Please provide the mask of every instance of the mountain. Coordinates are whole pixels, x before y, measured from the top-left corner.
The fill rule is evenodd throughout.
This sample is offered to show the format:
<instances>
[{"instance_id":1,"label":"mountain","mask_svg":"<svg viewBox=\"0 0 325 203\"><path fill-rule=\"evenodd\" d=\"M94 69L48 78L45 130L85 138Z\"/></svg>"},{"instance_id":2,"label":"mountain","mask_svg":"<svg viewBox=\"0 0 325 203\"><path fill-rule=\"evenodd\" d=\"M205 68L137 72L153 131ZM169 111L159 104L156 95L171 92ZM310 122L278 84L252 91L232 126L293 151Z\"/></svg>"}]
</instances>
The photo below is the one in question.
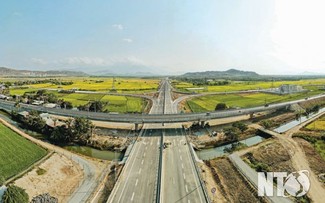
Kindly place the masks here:
<instances>
[{"instance_id":1,"label":"mountain","mask_svg":"<svg viewBox=\"0 0 325 203\"><path fill-rule=\"evenodd\" d=\"M2 76L6 76L23 77L21 76L28 77L39 77L58 76L87 76L87 74L83 72L79 71L73 71L59 70L41 71L23 70L11 69L13 68L0 67L0 75Z\"/></svg>"},{"instance_id":2,"label":"mountain","mask_svg":"<svg viewBox=\"0 0 325 203\"><path fill-rule=\"evenodd\" d=\"M226 71L213 71L195 72L189 72L182 75L179 77L196 78L233 78L250 77L255 78L261 76L255 72L251 71L243 71L235 69L230 69Z\"/></svg>"},{"instance_id":3,"label":"mountain","mask_svg":"<svg viewBox=\"0 0 325 203\"><path fill-rule=\"evenodd\" d=\"M101 67L89 68L85 67L83 68L79 68L79 70L81 70L91 75L100 76L154 76L164 74L161 70L154 68L142 65L129 64L119 63L121 64L116 64L105 67Z\"/></svg>"},{"instance_id":4,"label":"mountain","mask_svg":"<svg viewBox=\"0 0 325 203\"><path fill-rule=\"evenodd\" d=\"M297 75L311 76L320 76L325 75L324 73L320 73L314 72L307 71L303 72Z\"/></svg>"}]
</instances>

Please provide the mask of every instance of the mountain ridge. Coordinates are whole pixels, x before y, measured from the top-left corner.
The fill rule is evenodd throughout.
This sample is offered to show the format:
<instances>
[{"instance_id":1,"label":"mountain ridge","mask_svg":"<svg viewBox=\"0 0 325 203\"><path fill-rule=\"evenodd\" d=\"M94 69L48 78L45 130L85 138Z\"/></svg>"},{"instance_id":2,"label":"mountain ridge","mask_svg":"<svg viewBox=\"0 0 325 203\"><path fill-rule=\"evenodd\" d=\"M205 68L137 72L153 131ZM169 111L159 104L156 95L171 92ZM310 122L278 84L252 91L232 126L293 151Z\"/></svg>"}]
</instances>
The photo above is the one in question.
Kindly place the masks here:
<instances>
[{"instance_id":1,"label":"mountain ridge","mask_svg":"<svg viewBox=\"0 0 325 203\"><path fill-rule=\"evenodd\" d=\"M77 71L61 70L49 70L45 71L33 70L20 70L12 68L2 67L0 67L0 75L3 76L27 76L31 77L32 76L36 77L55 76L85 76L89 75L81 71Z\"/></svg>"}]
</instances>

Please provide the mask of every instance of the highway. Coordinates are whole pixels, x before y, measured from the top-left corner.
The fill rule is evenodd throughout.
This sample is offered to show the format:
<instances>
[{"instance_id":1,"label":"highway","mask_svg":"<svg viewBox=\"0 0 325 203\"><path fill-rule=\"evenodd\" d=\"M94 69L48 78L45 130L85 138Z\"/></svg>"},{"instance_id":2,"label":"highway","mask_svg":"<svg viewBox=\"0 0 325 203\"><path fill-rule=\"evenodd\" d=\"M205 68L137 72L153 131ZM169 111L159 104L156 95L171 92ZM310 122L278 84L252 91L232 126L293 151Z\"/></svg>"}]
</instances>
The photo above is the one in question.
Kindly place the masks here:
<instances>
[{"instance_id":1,"label":"highway","mask_svg":"<svg viewBox=\"0 0 325 203\"><path fill-rule=\"evenodd\" d=\"M72 117L86 117L92 120L106 121L110 122L133 123L177 123L195 121L205 121L219 118L223 118L249 114L253 113L260 112L282 108L287 106L293 104L301 102L306 101L306 99L301 99L294 101L272 104L266 107L265 106L261 106L250 108L237 109L233 110L228 110L206 113L197 113L175 114L170 114L172 113L165 114L154 111L149 114L115 114L95 112L80 111L70 110L55 108L48 108L40 106L31 105L25 104L20 104L20 108L18 109L15 107L15 103L10 101L0 100L0 108L11 111L11 110L35 110L52 114L57 115ZM325 94L324 94L311 97L307 99L310 100L320 98L325 98ZM163 105L159 102L160 98L158 98L158 101L154 101L152 105ZM153 107L154 109L158 107Z\"/></svg>"},{"instance_id":2,"label":"highway","mask_svg":"<svg viewBox=\"0 0 325 203\"><path fill-rule=\"evenodd\" d=\"M164 130L164 141L168 147L163 150L162 176L161 187L161 195L160 202L173 203L180 202L188 203L192 202L198 203L202 203L206 202L204 194L202 189L200 185L200 181L197 173L195 169L195 164L191 156L189 148L186 141L185 136L181 127L177 128L170 128L167 123ZM167 81L165 88L165 113L173 114L177 112L177 109L174 107L171 95L171 86Z\"/></svg>"},{"instance_id":3,"label":"highway","mask_svg":"<svg viewBox=\"0 0 325 203\"><path fill-rule=\"evenodd\" d=\"M162 170L159 167L162 132L159 128L161 128L161 124L145 124L142 129L137 140L134 145L130 155L114 188L107 202L111 203L120 202L145 202L151 203L157 200L157 193L160 192L160 187L159 170ZM162 83L157 100L154 101L150 113L163 114L164 110L164 85Z\"/></svg>"},{"instance_id":4,"label":"highway","mask_svg":"<svg viewBox=\"0 0 325 203\"><path fill-rule=\"evenodd\" d=\"M184 135L182 132L182 128L172 129L167 125L155 124L145 124L141 132L137 141L134 146L123 170L108 200L109 203L120 202L173 202L182 202L186 203L195 202L206 202L195 167L191 154ZM159 91L159 95L152 108L151 113L159 113L161 114L174 112L172 101L169 81L163 80ZM161 141L173 143L167 148L162 150L161 145ZM162 158L159 156L162 151Z\"/></svg>"}]
</instances>

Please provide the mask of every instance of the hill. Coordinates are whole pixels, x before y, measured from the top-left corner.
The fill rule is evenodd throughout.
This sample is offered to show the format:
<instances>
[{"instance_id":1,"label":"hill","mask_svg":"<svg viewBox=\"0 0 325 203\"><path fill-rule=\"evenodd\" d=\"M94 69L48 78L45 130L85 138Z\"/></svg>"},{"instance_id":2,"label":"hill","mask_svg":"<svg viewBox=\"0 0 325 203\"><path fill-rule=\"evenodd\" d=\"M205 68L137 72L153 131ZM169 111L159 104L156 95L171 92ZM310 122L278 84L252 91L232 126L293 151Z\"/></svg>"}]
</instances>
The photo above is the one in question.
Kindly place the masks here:
<instances>
[{"instance_id":1,"label":"hill","mask_svg":"<svg viewBox=\"0 0 325 203\"><path fill-rule=\"evenodd\" d=\"M67 71L63 70L61 71L57 70L49 71L40 71L24 70L20 70L9 68L4 67L0 67L0 75L2 76L9 77L7 76L22 77L39 77L58 76L87 76L87 74L83 72L77 71Z\"/></svg>"},{"instance_id":2,"label":"hill","mask_svg":"<svg viewBox=\"0 0 325 203\"><path fill-rule=\"evenodd\" d=\"M260 77L260 75L255 72L251 71L243 71L235 69L230 69L226 71L212 71L196 72L192 72L186 73L180 76L180 77L195 78L235 78L248 77L253 78Z\"/></svg>"}]
</instances>

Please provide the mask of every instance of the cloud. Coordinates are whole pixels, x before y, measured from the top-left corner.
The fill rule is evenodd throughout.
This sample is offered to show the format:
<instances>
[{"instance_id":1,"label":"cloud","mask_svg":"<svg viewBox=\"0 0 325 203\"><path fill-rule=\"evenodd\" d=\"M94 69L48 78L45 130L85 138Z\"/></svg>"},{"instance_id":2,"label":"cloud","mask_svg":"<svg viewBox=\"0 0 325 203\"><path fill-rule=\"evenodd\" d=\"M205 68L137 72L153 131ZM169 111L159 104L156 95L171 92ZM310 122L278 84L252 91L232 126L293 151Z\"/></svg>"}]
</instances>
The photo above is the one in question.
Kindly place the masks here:
<instances>
[{"instance_id":1,"label":"cloud","mask_svg":"<svg viewBox=\"0 0 325 203\"><path fill-rule=\"evenodd\" d=\"M134 41L130 38L124 38L123 41L128 43L132 43Z\"/></svg>"},{"instance_id":2,"label":"cloud","mask_svg":"<svg viewBox=\"0 0 325 203\"><path fill-rule=\"evenodd\" d=\"M44 65L48 64L48 61L45 60L40 58L32 58L31 61L35 64Z\"/></svg>"},{"instance_id":3,"label":"cloud","mask_svg":"<svg viewBox=\"0 0 325 203\"><path fill-rule=\"evenodd\" d=\"M146 63L142 60L134 56L127 56L123 57L113 57L109 58L91 57L69 57L52 63L63 65L66 66L95 66L100 67L116 65L117 64L123 64L142 65L146 65Z\"/></svg>"},{"instance_id":4,"label":"cloud","mask_svg":"<svg viewBox=\"0 0 325 203\"><path fill-rule=\"evenodd\" d=\"M119 30L123 30L124 28L125 27L121 24L113 24L112 27L118 29Z\"/></svg>"}]
</instances>

